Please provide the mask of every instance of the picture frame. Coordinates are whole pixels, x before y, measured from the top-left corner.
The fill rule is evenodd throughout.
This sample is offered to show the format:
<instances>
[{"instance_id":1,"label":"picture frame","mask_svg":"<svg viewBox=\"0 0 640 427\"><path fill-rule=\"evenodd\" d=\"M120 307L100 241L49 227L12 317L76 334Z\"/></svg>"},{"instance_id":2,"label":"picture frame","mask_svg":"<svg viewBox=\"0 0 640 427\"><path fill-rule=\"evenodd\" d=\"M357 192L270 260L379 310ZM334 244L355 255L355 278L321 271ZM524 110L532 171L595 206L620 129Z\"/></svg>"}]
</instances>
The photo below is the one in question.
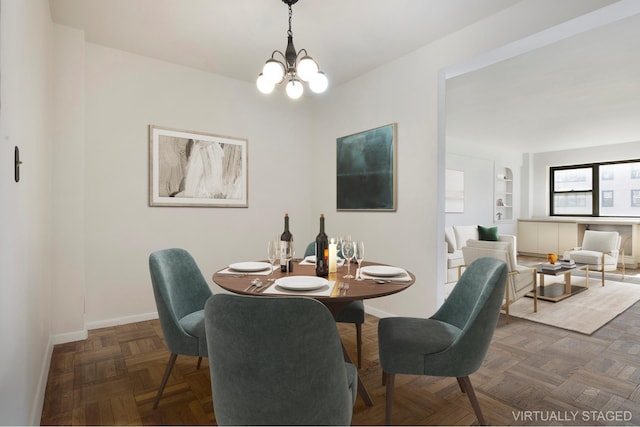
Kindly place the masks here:
<instances>
[{"instance_id":1,"label":"picture frame","mask_svg":"<svg viewBox=\"0 0 640 427\"><path fill-rule=\"evenodd\" d=\"M149 206L235 207L244 208L248 207L248 143L246 139L199 132L180 130L150 125L149 130L150 170L149 199Z\"/></svg>"},{"instance_id":2,"label":"picture frame","mask_svg":"<svg viewBox=\"0 0 640 427\"><path fill-rule=\"evenodd\" d=\"M336 142L337 154L337 211L397 211L397 122L338 138Z\"/></svg>"},{"instance_id":3,"label":"picture frame","mask_svg":"<svg viewBox=\"0 0 640 427\"><path fill-rule=\"evenodd\" d=\"M449 169L445 169L445 213L464 213L464 171Z\"/></svg>"}]
</instances>

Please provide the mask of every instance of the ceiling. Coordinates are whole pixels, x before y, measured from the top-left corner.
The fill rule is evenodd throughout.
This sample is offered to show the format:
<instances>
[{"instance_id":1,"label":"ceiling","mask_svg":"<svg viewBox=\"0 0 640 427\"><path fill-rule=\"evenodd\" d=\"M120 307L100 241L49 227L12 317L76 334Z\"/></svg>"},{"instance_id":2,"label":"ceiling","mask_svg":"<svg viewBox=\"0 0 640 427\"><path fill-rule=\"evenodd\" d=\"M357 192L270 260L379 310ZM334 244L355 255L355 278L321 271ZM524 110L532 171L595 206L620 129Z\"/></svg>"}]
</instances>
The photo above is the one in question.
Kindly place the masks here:
<instances>
[{"instance_id":1,"label":"ceiling","mask_svg":"<svg viewBox=\"0 0 640 427\"><path fill-rule=\"evenodd\" d=\"M447 144L463 146L469 141L484 146L508 147L519 152L544 152L625 142L640 141L640 13L594 30L589 31L482 69L447 81ZM640 157L640 149L633 156Z\"/></svg>"},{"instance_id":2,"label":"ceiling","mask_svg":"<svg viewBox=\"0 0 640 427\"><path fill-rule=\"evenodd\" d=\"M513 148L527 153L640 140L640 38L640 16L636 16L447 81L447 142L453 144L462 142ZM281 0L50 0L52 18L56 23L84 30L88 42L174 63L253 83L265 62L275 49L285 50L288 14L287 7ZM301 0L293 6L292 27L296 49L306 48L329 77L330 87L339 85L440 38L515 4L518 0Z\"/></svg>"},{"instance_id":3,"label":"ceiling","mask_svg":"<svg viewBox=\"0 0 640 427\"><path fill-rule=\"evenodd\" d=\"M280 0L50 0L52 18L56 23L84 30L86 41L254 83L265 62L274 50L286 50L289 8ZM301 0L293 6L292 30L296 49L305 48L330 78L330 85L336 86L497 12L518 2L513 0Z\"/></svg>"}]
</instances>

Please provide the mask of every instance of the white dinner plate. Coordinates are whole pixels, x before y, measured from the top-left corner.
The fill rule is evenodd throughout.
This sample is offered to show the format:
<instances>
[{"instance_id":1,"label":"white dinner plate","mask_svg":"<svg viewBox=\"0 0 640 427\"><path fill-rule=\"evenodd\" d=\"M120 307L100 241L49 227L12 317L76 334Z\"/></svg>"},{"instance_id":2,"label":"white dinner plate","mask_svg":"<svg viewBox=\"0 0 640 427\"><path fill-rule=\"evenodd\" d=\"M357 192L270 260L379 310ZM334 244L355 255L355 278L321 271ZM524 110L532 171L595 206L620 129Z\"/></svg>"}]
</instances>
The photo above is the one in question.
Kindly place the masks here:
<instances>
[{"instance_id":1,"label":"white dinner plate","mask_svg":"<svg viewBox=\"0 0 640 427\"><path fill-rule=\"evenodd\" d=\"M299 291L308 290L313 290L321 288L325 286L329 285L329 281L323 278L314 276L287 276L289 277L280 278L275 281L275 284L285 289L290 290L295 290Z\"/></svg>"},{"instance_id":2,"label":"white dinner plate","mask_svg":"<svg viewBox=\"0 0 640 427\"><path fill-rule=\"evenodd\" d=\"M315 263L316 261L316 257L315 255L312 255L305 257L305 261L311 263Z\"/></svg>"},{"instance_id":3,"label":"white dinner plate","mask_svg":"<svg viewBox=\"0 0 640 427\"><path fill-rule=\"evenodd\" d=\"M393 277L402 275L406 272L402 269L397 267L387 266L381 266L365 266L360 269L361 273L366 274L371 276L382 277Z\"/></svg>"},{"instance_id":4,"label":"white dinner plate","mask_svg":"<svg viewBox=\"0 0 640 427\"><path fill-rule=\"evenodd\" d=\"M230 269L241 272L255 272L265 270L271 268L271 264L264 262L239 262L228 265Z\"/></svg>"}]
</instances>

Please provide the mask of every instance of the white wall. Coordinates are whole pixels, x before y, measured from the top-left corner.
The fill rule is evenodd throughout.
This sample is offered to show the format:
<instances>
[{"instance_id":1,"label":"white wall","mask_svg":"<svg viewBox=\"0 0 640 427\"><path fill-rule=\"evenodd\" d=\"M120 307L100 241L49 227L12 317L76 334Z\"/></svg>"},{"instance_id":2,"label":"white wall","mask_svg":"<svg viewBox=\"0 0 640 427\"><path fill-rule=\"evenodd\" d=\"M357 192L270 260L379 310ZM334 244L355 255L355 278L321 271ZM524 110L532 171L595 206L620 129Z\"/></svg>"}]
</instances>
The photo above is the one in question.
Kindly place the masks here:
<instances>
[{"instance_id":1,"label":"white wall","mask_svg":"<svg viewBox=\"0 0 640 427\"><path fill-rule=\"evenodd\" d=\"M52 135L51 119L52 67L52 27L47 0L15 1L4 0L1 5L0 40L1 62L0 165L0 285L2 291L0 301L0 339L4 346L0 354L0 423L10 425L39 424L52 345L49 340L51 312L50 308L52 259L51 246L51 207L55 194L51 183ZM23 162L20 183L14 182L13 165L14 148L19 146Z\"/></svg>"},{"instance_id":2,"label":"white wall","mask_svg":"<svg viewBox=\"0 0 640 427\"><path fill-rule=\"evenodd\" d=\"M531 193L533 195L531 208L532 212L532 217L543 217L549 215L549 202L548 198L549 180L549 168L554 166L571 165L600 162L615 161L630 159L640 159L640 142L629 142L619 144L607 145L605 150L603 147L595 147L573 150L565 150L533 154L532 167L530 174L529 184Z\"/></svg>"},{"instance_id":3,"label":"white wall","mask_svg":"<svg viewBox=\"0 0 640 427\"><path fill-rule=\"evenodd\" d=\"M312 194L308 186L308 172L312 167L311 148L312 144L309 108L302 102L291 103L278 94L268 97L262 95L251 84L87 43L85 52L86 92L84 205L85 219L86 319L90 328L121 321L152 317L156 310L148 270L148 256L152 251L169 247L183 247L190 250L209 282L213 272L237 260L266 259L266 241L282 232L284 212L290 213L293 236L306 243L315 227L315 215L310 216ZM249 191L249 208L148 207L149 140L147 127L151 124L179 129L225 135L248 139Z\"/></svg>"},{"instance_id":4,"label":"white wall","mask_svg":"<svg viewBox=\"0 0 640 427\"><path fill-rule=\"evenodd\" d=\"M501 152L491 147L483 147L482 152L476 155L456 154L454 150L471 153L476 151L474 141L468 141L466 151L464 142L457 144L452 150L448 143L445 164L447 169L459 170L464 172L464 213L446 213L445 220L446 225L474 225L497 226L501 234L517 235L517 224L515 220L496 223L494 220L495 186L496 167L500 168L509 167L513 174L513 213L515 218L520 217L520 210L522 171L522 154L510 152Z\"/></svg>"},{"instance_id":5,"label":"white wall","mask_svg":"<svg viewBox=\"0 0 640 427\"><path fill-rule=\"evenodd\" d=\"M53 288L51 299L52 312L51 323L54 343L71 341L86 338L86 330L84 320L85 274L85 247L84 243L85 227L85 177L84 56L84 32L59 25L54 25L55 57L54 61L55 81L54 101L59 107L54 110L53 134L56 148L53 152L53 185L57 190L52 205L53 225L52 229L53 237L52 266Z\"/></svg>"},{"instance_id":6,"label":"white wall","mask_svg":"<svg viewBox=\"0 0 640 427\"><path fill-rule=\"evenodd\" d=\"M446 160L446 168L464 172L464 211L460 213L446 213L445 221L447 225L478 225L493 226L493 220L494 182L494 161L490 159L459 155L451 153L447 153Z\"/></svg>"}]
</instances>

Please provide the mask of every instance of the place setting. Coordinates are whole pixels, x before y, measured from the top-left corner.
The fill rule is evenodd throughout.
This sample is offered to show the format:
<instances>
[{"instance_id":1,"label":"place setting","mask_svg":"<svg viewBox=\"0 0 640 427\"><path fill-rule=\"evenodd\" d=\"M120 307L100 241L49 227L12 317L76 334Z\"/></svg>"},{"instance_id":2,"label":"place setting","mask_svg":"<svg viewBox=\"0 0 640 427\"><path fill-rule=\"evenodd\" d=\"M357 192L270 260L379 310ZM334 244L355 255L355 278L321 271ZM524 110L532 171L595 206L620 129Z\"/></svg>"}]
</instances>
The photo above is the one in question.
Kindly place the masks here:
<instances>
[{"instance_id":1,"label":"place setting","mask_svg":"<svg viewBox=\"0 0 640 427\"><path fill-rule=\"evenodd\" d=\"M247 262L240 262L229 264L228 267L216 273L220 275L229 275L239 277L250 275L257 275L266 276L271 274L276 267L272 263L255 261L249 261Z\"/></svg>"},{"instance_id":2,"label":"place setting","mask_svg":"<svg viewBox=\"0 0 640 427\"><path fill-rule=\"evenodd\" d=\"M288 276L275 279L269 287L261 292L267 294L286 294L322 296L331 296L335 285L335 281L330 281L324 278L315 276Z\"/></svg>"},{"instance_id":3,"label":"place setting","mask_svg":"<svg viewBox=\"0 0 640 427\"><path fill-rule=\"evenodd\" d=\"M400 283L410 282L413 280L406 270L398 267L382 265L370 265L358 268L357 273L358 280L373 280L377 283L382 284L395 282Z\"/></svg>"}]
</instances>

